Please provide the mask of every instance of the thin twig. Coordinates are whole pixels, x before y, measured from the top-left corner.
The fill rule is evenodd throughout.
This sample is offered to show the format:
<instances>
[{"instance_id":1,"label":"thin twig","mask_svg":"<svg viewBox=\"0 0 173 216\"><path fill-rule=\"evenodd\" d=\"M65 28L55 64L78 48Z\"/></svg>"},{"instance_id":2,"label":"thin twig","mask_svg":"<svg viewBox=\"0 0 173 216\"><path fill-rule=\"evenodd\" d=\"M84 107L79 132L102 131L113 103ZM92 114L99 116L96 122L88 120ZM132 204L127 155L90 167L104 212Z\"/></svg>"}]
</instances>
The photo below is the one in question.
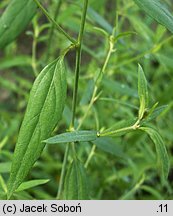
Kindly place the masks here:
<instances>
[{"instance_id":1,"label":"thin twig","mask_svg":"<svg viewBox=\"0 0 173 216\"><path fill-rule=\"evenodd\" d=\"M45 9L40 3L38 0L34 0L35 2L41 10L45 15L55 26L58 30L60 32L68 39L74 44L76 44L76 40L72 38L69 34L65 32L63 28L58 24L57 23L49 14Z\"/></svg>"},{"instance_id":2,"label":"thin twig","mask_svg":"<svg viewBox=\"0 0 173 216\"><path fill-rule=\"evenodd\" d=\"M54 36L55 25L52 23L49 34L48 43L47 51L46 55L46 59L45 62L47 62L49 58L50 54L50 50L52 42L53 34ZM56 21L59 14L62 3L62 0L59 0L55 11L54 20Z\"/></svg>"}]
</instances>

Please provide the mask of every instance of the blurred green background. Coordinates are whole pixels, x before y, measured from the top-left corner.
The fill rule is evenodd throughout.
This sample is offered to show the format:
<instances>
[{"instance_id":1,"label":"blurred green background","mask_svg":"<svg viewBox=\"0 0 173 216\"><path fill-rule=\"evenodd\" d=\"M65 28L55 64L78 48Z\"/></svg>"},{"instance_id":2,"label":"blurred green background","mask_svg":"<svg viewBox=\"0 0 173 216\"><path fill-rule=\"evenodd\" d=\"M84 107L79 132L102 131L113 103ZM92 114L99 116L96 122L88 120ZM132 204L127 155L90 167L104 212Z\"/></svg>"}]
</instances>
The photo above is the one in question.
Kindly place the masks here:
<instances>
[{"instance_id":1,"label":"blurred green background","mask_svg":"<svg viewBox=\"0 0 173 216\"><path fill-rule=\"evenodd\" d=\"M137 92L137 63L142 65L149 83L150 107L157 101L160 105L167 105L166 109L150 124L157 127L164 140L170 156L171 166L169 177L167 182L163 184L160 179L157 163L155 148L153 144L145 134L139 132L131 133L121 137L111 139L109 143L103 143L101 148L96 147L95 152L88 166L87 171L92 199L173 199L173 171L172 167L173 161L173 111L173 35L139 9L132 0L89 0L89 6L83 46L81 74L79 82L79 90L76 125L80 123L87 109L92 91L92 82L98 71L102 66L109 47L109 42L103 31L110 35L116 24L116 34L127 32L134 32L120 39L115 45L116 52L112 54L100 89L101 95L92 107L87 118L82 125L82 129L93 130L108 128L120 120L125 120L137 115L139 103ZM0 195L3 190L3 184L8 180L13 152L17 139L18 133L24 114L30 90L36 74L42 70L44 66L59 56L60 51L68 46L69 42L55 29L52 38L50 34L51 24L39 9L32 21L24 32L14 41L0 51ZM16 194L14 199L52 199L56 197L65 148L64 144L45 147L43 154L30 173L27 179L50 179L48 183ZM79 30L82 0L65 0L61 5L57 20L73 38L77 36ZM66 58L68 89L66 105L62 119L54 134L64 132L68 128L71 114L71 108L75 61L75 52L71 51ZM92 143L82 143L77 146L79 158L85 163L92 148ZM43 0L42 3L53 18L55 13L57 0ZM10 0L0 1L0 14L2 14ZM166 0L170 10L173 11L171 0ZM118 14L118 22L115 21Z\"/></svg>"}]
</instances>

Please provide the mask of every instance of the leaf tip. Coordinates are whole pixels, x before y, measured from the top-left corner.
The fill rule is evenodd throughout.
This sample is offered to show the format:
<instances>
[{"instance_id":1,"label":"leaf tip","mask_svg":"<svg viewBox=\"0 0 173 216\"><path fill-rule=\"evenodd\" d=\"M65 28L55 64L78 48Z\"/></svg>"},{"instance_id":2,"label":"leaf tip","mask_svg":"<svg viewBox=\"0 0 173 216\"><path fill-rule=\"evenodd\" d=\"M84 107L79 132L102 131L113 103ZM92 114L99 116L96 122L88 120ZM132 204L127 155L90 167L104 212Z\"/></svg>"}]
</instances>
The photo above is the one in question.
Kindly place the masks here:
<instances>
[{"instance_id":1,"label":"leaf tip","mask_svg":"<svg viewBox=\"0 0 173 216\"><path fill-rule=\"evenodd\" d=\"M11 196L13 195L13 191L12 190L8 190L7 193L7 200L10 200Z\"/></svg>"}]
</instances>

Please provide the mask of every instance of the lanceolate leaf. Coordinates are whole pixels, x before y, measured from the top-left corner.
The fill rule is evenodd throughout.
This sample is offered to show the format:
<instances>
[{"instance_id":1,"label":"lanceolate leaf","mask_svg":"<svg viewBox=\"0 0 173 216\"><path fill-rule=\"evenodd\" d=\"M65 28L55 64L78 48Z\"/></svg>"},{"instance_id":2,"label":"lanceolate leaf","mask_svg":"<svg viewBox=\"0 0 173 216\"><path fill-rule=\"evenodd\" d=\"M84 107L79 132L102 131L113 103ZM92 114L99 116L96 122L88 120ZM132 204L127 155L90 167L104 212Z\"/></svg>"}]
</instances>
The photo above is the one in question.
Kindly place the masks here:
<instances>
[{"instance_id":1,"label":"lanceolate leaf","mask_svg":"<svg viewBox=\"0 0 173 216\"><path fill-rule=\"evenodd\" d=\"M150 114L149 112L149 116L148 114L145 119L141 122L142 124L150 121L157 118L158 116L162 114L162 112L164 112L168 107L168 105L163 105L158 107Z\"/></svg>"},{"instance_id":2,"label":"lanceolate leaf","mask_svg":"<svg viewBox=\"0 0 173 216\"><path fill-rule=\"evenodd\" d=\"M35 162L39 157L45 145L42 141L49 137L56 126L61 117L64 108L66 95L66 76L64 64L64 56L61 56L60 58L47 66L43 70L39 75L35 81L32 88L29 99L27 108L23 122L19 133L18 140L16 146L11 170L10 179L8 185L8 196L10 197L14 191L15 191L25 178Z\"/></svg>"},{"instance_id":3,"label":"lanceolate leaf","mask_svg":"<svg viewBox=\"0 0 173 216\"><path fill-rule=\"evenodd\" d=\"M4 162L0 163L0 173L9 173L10 172L11 162Z\"/></svg>"},{"instance_id":4,"label":"lanceolate leaf","mask_svg":"<svg viewBox=\"0 0 173 216\"><path fill-rule=\"evenodd\" d=\"M25 182L24 182L20 185L16 191L17 192L23 191L29 189L40 185L45 184L50 181L47 179L39 179L37 180L32 180Z\"/></svg>"},{"instance_id":5,"label":"lanceolate leaf","mask_svg":"<svg viewBox=\"0 0 173 216\"><path fill-rule=\"evenodd\" d=\"M140 103L139 115L139 119L142 119L143 116L146 108L147 108L148 104L148 95L147 80L146 80L144 72L141 66L139 64L138 69L138 92Z\"/></svg>"},{"instance_id":6,"label":"lanceolate leaf","mask_svg":"<svg viewBox=\"0 0 173 216\"><path fill-rule=\"evenodd\" d=\"M69 132L57 135L48 139L43 142L45 142L49 144L63 143L72 142L78 142L76 141L81 142L92 141L96 139L97 139L97 132L95 131L71 131L73 132Z\"/></svg>"},{"instance_id":7,"label":"lanceolate leaf","mask_svg":"<svg viewBox=\"0 0 173 216\"><path fill-rule=\"evenodd\" d=\"M31 57L23 55L19 56L14 56L9 58L8 56L8 58L4 57L6 58L1 58L0 63L0 70L8 69L13 67L24 66L30 66L31 64Z\"/></svg>"},{"instance_id":8,"label":"lanceolate leaf","mask_svg":"<svg viewBox=\"0 0 173 216\"><path fill-rule=\"evenodd\" d=\"M32 0L12 0L0 18L0 48L2 48L4 47L15 39L26 27L33 17L36 12L36 9L37 7L34 1Z\"/></svg>"},{"instance_id":9,"label":"lanceolate leaf","mask_svg":"<svg viewBox=\"0 0 173 216\"><path fill-rule=\"evenodd\" d=\"M84 200L89 199L88 192L88 186L86 174L85 169L82 163L78 160L74 160L70 166L66 176L64 188L64 199L69 200Z\"/></svg>"},{"instance_id":10,"label":"lanceolate leaf","mask_svg":"<svg viewBox=\"0 0 173 216\"><path fill-rule=\"evenodd\" d=\"M5 193L7 193L7 187L5 182L2 176L0 174L0 190L2 188Z\"/></svg>"},{"instance_id":11,"label":"lanceolate leaf","mask_svg":"<svg viewBox=\"0 0 173 216\"><path fill-rule=\"evenodd\" d=\"M98 24L100 25L98 26L100 26L107 31L107 32L112 33L113 28L112 27L106 20L93 9L90 7L88 9L88 14L92 21Z\"/></svg>"},{"instance_id":12,"label":"lanceolate leaf","mask_svg":"<svg viewBox=\"0 0 173 216\"><path fill-rule=\"evenodd\" d=\"M150 137L154 143L155 144L158 158L159 165L161 168L162 177L163 179L167 179L169 171L169 159L166 148L162 139L162 138L158 132L154 129L146 127L141 127L140 129L146 132Z\"/></svg>"},{"instance_id":13,"label":"lanceolate leaf","mask_svg":"<svg viewBox=\"0 0 173 216\"><path fill-rule=\"evenodd\" d=\"M103 150L103 151L116 156L116 157L123 158L125 159L126 157L125 152L124 154L123 149L121 145L117 144L115 140L110 137L99 137L101 138L94 140L96 141L92 141L99 149Z\"/></svg>"},{"instance_id":14,"label":"lanceolate leaf","mask_svg":"<svg viewBox=\"0 0 173 216\"><path fill-rule=\"evenodd\" d=\"M166 9L165 3L161 3L161 1L159 0L134 0L135 3L143 10L158 22L164 26L170 31L173 33L173 16L167 8Z\"/></svg>"},{"instance_id":15,"label":"lanceolate leaf","mask_svg":"<svg viewBox=\"0 0 173 216\"><path fill-rule=\"evenodd\" d=\"M90 101L92 97L92 94L94 90L94 86L95 86L94 80L90 80L87 85L86 89L84 91L82 98L80 102L80 105L87 105Z\"/></svg>"}]
</instances>

